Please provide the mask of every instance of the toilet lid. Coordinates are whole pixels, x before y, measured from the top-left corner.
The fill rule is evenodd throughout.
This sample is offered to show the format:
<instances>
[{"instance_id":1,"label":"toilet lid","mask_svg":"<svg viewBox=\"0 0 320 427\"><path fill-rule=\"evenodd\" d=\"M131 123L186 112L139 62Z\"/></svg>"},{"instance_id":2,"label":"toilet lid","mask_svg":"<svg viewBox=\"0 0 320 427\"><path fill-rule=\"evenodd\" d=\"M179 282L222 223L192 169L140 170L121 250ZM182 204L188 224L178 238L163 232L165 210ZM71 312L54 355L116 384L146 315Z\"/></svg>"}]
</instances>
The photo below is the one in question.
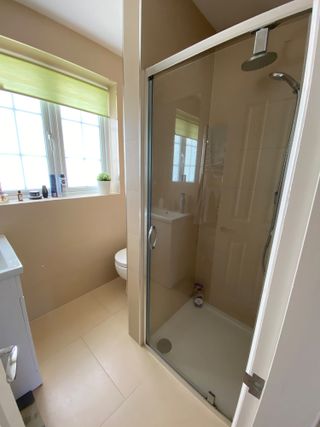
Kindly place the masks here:
<instances>
[{"instance_id":1,"label":"toilet lid","mask_svg":"<svg viewBox=\"0 0 320 427\"><path fill-rule=\"evenodd\" d=\"M127 267L127 249L125 248L119 251L115 254L115 262L121 266L126 267Z\"/></svg>"}]
</instances>

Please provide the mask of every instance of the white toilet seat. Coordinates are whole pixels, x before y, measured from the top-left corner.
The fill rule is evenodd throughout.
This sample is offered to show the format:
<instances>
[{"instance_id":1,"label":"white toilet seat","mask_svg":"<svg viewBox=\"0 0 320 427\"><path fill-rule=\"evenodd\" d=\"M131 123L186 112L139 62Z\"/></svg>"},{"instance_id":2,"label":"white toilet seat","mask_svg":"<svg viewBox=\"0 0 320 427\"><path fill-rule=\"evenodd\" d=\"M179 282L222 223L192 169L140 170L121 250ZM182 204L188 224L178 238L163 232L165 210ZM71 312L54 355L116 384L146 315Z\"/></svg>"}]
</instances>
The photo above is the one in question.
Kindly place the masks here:
<instances>
[{"instance_id":1,"label":"white toilet seat","mask_svg":"<svg viewBox=\"0 0 320 427\"><path fill-rule=\"evenodd\" d=\"M125 280L127 280L127 249L125 248L123 249L122 249L115 254L115 266L116 270L120 277L124 279Z\"/></svg>"},{"instance_id":2,"label":"white toilet seat","mask_svg":"<svg viewBox=\"0 0 320 427\"><path fill-rule=\"evenodd\" d=\"M119 265L123 267L127 268L127 249L125 248L120 250L115 254L115 262Z\"/></svg>"}]
</instances>

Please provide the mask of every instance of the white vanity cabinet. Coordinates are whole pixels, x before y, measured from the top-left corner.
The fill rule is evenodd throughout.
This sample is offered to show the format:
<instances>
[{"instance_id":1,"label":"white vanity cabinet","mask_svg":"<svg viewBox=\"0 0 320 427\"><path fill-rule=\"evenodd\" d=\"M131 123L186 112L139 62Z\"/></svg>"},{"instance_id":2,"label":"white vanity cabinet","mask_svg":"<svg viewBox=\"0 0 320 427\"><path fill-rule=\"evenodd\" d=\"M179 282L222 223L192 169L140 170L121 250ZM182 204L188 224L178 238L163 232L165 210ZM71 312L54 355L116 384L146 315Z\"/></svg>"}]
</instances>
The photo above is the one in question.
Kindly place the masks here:
<instances>
[{"instance_id":1,"label":"white vanity cabinet","mask_svg":"<svg viewBox=\"0 0 320 427\"><path fill-rule=\"evenodd\" d=\"M41 378L35 352L27 313L21 285L20 276L23 271L23 267L6 238L0 234L0 348L6 347L12 345L18 345L17 371L16 378L11 385L14 395L16 399L20 397L29 391L33 390L43 383Z\"/></svg>"}]
</instances>

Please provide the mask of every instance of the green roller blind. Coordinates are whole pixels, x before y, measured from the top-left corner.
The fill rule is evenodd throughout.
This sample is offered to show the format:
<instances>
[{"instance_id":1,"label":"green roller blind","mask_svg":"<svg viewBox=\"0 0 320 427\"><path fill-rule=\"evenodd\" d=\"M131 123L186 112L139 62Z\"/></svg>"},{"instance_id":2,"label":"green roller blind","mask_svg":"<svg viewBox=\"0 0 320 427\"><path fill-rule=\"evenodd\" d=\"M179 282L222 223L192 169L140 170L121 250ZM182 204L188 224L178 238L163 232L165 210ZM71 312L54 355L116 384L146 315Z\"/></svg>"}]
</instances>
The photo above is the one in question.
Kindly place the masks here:
<instances>
[{"instance_id":1,"label":"green roller blind","mask_svg":"<svg viewBox=\"0 0 320 427\"><path fill-rule=\"evenodd\" d=\"M178 135L188 138L196 140L198 139L199 125L197 121L189 116L187 117L184 116L179 113L178 112L176 116L175 127L175 134Z\"/></svg>"},{"instance_id":2,"label":"green roller blind","mask_svg":"<svg viewBox=\"0 0 320 427\"><path fill-rule=\"evenodd\" d=\"M107 90L69 76L59 72L28 61L0 53L0 88L9 91L41 99L47 101L75 108L104 116L109 116L109 94Z\"/></svg>"}]
</instances>

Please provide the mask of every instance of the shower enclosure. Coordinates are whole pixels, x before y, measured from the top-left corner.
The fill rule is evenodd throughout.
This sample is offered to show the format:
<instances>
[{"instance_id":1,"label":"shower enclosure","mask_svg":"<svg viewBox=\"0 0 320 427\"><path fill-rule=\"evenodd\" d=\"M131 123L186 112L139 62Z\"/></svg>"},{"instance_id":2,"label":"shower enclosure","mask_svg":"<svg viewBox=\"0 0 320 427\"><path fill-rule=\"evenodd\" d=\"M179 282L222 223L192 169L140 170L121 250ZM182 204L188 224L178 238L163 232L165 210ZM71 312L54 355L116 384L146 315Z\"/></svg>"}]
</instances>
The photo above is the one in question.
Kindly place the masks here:
<instances>
[{"instance_id":1,"label":"shower enclosure","mask_svg":"<svg viewBox=\"0 0 320 427\"><path fill-rule=\"evenodd\" d=\"M268 27L235 39L152 76L149 81L148 235L147 344L219 411L231 420L234 415L244 375L264 281L291 144L291 136L298 104L308 30L308 13L281 21Z\"/></svg>"}]
</instances>

